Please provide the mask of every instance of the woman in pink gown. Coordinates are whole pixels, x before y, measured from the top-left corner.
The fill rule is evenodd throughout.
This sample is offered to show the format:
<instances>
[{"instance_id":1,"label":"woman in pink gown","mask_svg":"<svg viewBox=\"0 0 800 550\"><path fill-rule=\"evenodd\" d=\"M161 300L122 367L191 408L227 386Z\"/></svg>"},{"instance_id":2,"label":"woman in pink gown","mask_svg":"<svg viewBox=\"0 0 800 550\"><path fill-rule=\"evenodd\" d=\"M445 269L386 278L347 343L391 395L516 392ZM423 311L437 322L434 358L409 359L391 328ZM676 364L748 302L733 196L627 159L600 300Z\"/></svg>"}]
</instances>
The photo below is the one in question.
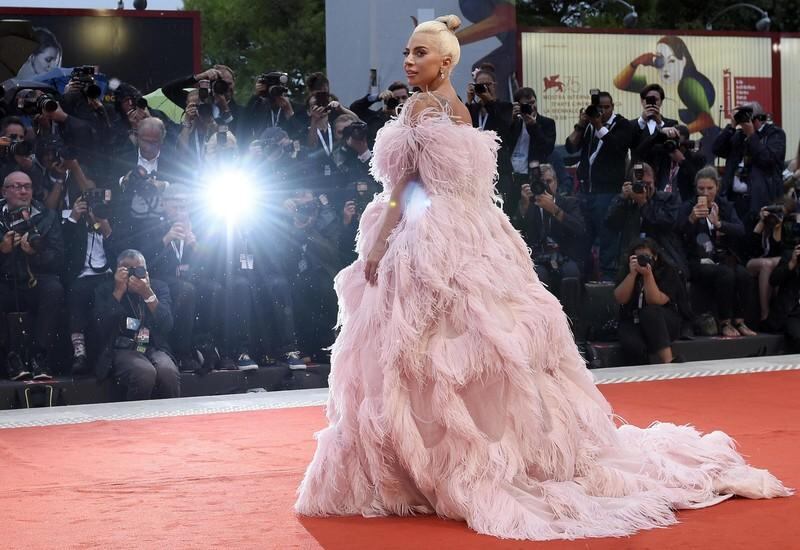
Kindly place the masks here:
<instances>
[{"instance_id":1,"label":"woman in pink gown","mask_svg":"<svg viewBox=\"0 0 800 550\"><path fill-rule=\"evenodd\" d=\"M362 215L357 243L359 258L336 277L340 332L333 348L327 416L330 425L317 434L318 448L298 491L297 513L310 516L349 515L371 516L429 514L465 521L475 531L504 538L539 540L628 535L636 531L675 523L675 509L706 507L735 495L758 499L792 494L769 472L748 466L724 432L702 434L691 427L659 422L645 429L625 424L617 426L610 406L597 389L577 349L561 305L537 279L526 246L495 201L497 135L472 128L466 107L459 102L448 77L459 58L455 15L417 26L408 44L405 66L411 84L429 92L414 94L398 117L378 132L371 171L384 187Z\"/></svg>"}]
</instances>

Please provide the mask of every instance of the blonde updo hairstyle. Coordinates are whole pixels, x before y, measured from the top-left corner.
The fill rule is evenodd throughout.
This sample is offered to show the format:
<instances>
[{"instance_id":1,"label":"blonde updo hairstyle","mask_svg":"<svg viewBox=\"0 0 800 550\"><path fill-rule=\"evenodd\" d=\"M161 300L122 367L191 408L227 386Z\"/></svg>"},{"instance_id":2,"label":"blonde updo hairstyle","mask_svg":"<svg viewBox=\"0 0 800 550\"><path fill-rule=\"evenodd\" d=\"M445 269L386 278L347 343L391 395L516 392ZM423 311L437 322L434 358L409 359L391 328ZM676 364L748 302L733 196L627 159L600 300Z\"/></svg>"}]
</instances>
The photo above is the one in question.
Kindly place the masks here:
<instances>
[{"instance_id":1,"label":"blonde updo hairstyle","mask_svg":"<svg viewBox=\"0 0 800 550\"><path fill-rule=\"evenodd\" d=\"M449 56L451 59L451 65L450 72L457 65L460 59L460 44L454 32L461 26L461 20L455 15L448 15L439 17L434 20L421 23L414 29L414 33L427 33L432 35L437 39L439 52L443 56Z\"/></svg>"}]
</instances>

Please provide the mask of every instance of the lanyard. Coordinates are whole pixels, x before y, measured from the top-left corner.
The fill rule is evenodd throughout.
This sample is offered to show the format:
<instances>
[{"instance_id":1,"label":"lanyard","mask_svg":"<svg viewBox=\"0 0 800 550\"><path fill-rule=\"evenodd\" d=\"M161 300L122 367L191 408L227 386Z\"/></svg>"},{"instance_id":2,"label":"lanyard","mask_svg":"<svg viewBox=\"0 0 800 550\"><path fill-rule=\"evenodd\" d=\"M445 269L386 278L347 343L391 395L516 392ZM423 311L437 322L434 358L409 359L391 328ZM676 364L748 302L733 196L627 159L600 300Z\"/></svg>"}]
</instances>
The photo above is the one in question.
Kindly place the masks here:
<instances>
[{"instance_id":1,"label":"lanyard","mask_svg":"<svg viewBox=\"0 0 800 550\"><path fill-rule=\"evenodd\" d=\"M328 142L326 145L323 135L322 131L319 129L316 130L321 144L326 153L327 157L332 154L333 146L332 133L330 124L328 124L326 130L328 138Z\"/></svg>"},{"instance_id":2,"label":"lanyard","mask_svg":"<svg viewBox=\"0 0 800 550\"><path fill-rule=\"evenodd\" d=\"M181 240L179 245L176 245L174 241L170 243L176 255L179 264L181 263L184 250L184 242L185 241Z\"/></svg>"},{"instance_id":3,"label":"lanyard","mask_svg":"<svg viewBox=\"0 0 800 550\"><path fill-rule=\"evenodd\" d=\"M270 112L271 117L272 127L276 127L280 121L281 111L282 113L282 106L278 108L277 115L274 110L271 109Z\"/></svg>"},{"instance_id":4,"label":"lanyard","mask_svg":"<svg viewBox=\"0 0 800 550\"><path fill-rule=\"evenodd\" d=\"M479 122L479 126L480 130L484 131L487 122L488 120L489 114L487 111L484 115L484 113L479 112L478 115Z\"/></svg>"}]
</instances>

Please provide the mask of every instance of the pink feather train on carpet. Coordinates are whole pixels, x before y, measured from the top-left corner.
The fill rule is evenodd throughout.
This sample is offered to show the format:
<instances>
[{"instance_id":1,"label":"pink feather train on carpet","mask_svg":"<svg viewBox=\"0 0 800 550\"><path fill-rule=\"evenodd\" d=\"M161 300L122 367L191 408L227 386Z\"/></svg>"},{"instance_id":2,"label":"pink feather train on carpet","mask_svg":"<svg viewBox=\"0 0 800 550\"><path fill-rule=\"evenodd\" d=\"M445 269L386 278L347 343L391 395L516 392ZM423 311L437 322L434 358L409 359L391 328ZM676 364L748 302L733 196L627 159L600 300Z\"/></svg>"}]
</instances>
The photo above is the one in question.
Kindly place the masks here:
<instances>
[{"instance_id":1,"label":"pink feather train on carpet","mask_svg":"<svg viewBox=\"0 0 800 550\"><path fill-rule=\"evenodd\" d=\"M676 523L674 509L707 507L734 495L762 499L792 494L768 471L748 466L727 434L717 431L703 435L691 427L658 422L645 429L618 423L607 400L600 394L575 345L567 319L557 299L538 280L525 244L495 200L497 136L451 121L447 108L430 94L415 94L399 116L378 132L371 171L384 187L361 217L357 247L359 258L336 276L340 332L333 347L327 417L330 425L317 434L318 448L299 489L296 512L310 516L351 515L371 516L429 514L465 521L475 531L504 538L537 540L629 535L635 531ZM377 286L365 283L364 261L378 235L393 183L411 170L420 175L405 195L403 218L390 236L388 250L380 263Z\"/></svg>"}]
</instances>

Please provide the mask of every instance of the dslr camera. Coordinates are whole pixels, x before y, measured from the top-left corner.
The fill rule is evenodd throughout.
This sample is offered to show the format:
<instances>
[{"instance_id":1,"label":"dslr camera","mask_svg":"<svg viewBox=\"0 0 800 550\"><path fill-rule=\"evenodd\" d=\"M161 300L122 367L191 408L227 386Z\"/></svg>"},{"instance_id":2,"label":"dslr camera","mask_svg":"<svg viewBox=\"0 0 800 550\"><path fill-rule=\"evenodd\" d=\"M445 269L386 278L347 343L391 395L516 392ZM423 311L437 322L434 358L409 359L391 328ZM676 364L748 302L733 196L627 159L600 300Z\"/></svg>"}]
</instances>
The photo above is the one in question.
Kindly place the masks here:
<instances>
[{"instance_id":1,"label":"dslr camera","mask_svg":"<svg viewBox=\"0 0 800 550\"><path fill-rule=\"evenodd\" d=\"M653 257L648 254L637 254L636 256L637 262L640 267L645 267L649 265L654 265Z\"/></svg>"},{"instance_id":2,"label":"dslr camera","mask_svg":"<svg viewBox=\"0 0 800 550\"><path fill-rule=\"evenodd\" d=\"M267 88L267 96L272 99L276 99L288 93L288 74L276 71L267 73L263 73L257 77L257 83L264 84Z\"/></svg>"},{"instance_id":3,"label":"dslr camera","mask_svg":"<svg viewBox=\"0 0 800 550\"><path fill-rule=\"evenodd\" d=\"M644 171L642 163L638 163L634 165L633 170L634 180L632 184L632 191L637 194L641 194L645 193L645 184L643 180L644 176Z\"/></svg>"},{"instance_id":4,"label":"dslr camera","mask_svg":"<svg viewBox=\"0 0 800 550\"><path fill-rule=\"evenodd\" d=\"M750 107L743 107L735 112L733 117L736 124L740 125L744 123L752 122L753 118L753 109Z\"/></svg>"},{"instance_id":5,"label":"dslr camera","mask_svg":"<svg viewBox=\"0 0 800 550\"><path fill-rule=\"evenodd\" d=\"M0 147L0 159L4 159L12 157L16 155L26 157L33 154L33 145L29 142L24 140L14 139L8 146Z\"/></svg>"},{"instance_id":6,"label":"dslr camera","mask_svg":"<svg viewBox=\"0 0 800 550\"><path fill-rule=\"evenodd\" d=\"M397 98L393 96L393 97L389 98L385 101L385 105L386 109L392 112L395 112L398 107L399 105L400 107L400 102Z\"/></svg>"},{"instance_id":7,"label":"dslr camera","mask_svg":"<svg viewBox=\"0 0 800 550\"><path fill-rule=\"evenodd\" d=\"M111 200L111 189L92 188L83 192L81 196L87 203L88 208L92 211L96 218L103 219L109 219L111 212L108 204Z\"/></svg>"},{"instance_id":8,"label":"dslr camera","mask_svg":"<svg viewBox=\"0 0 800 550\"><path fill-rule=\"evenodd\" d=\"M95 83L95 66L85 65L73 68L72 72L70 77L72 81L79 83L81 92L89 99L96 99L100 97L102 93L101 88Z\"/></svg>"},{"instance_id":9,"label":"dslr camera","mask_svg":"<svg viewBox=\"0 0 800 550\"><path fill-rule=\"evenodd\" d=\"M2 216L3 233L9 231L13 231L19 235L23 235L28 234L28 242L34 250L39 251L44 247L44 240L35 225L30 219L31 213L30 207L21 207L14 210L6 211Z\"/></svg>"},{"instance_id":10,"label":"dslr camera","mask_svg":"<svg viewBox=\"0 0 800 550\"><path fill-rule=\"evenodd\" d=\"M61 137L57 135L50 135L45 138L40 140L37 145L37 156L46 160L51 157L54 161L61 162L67 160L73 160L77 159L77 153L75 149L65 144Z\"/></svg>"},{"instance_id":11,"label":"dslr camera","mask_svg":"<svg viewBox=\"0 0 800 550\"><path fill-rule=\"evenodd\" d=\"M135 267L127 267L128 277L136 277L143 280L147 278L147 272L145 267L141 266Z\"/></svg>"},{"instance_id":12,"label":"dslr camera","mask_svg":"<svg viewBox=\"0 0 800 550\"><path fill-rule=\"evenodd\" d=\"M53 96L46 94L42 94L37 97L34 90L29 90L18 95L18 108L26 115L33 117L40 114L51 113L57 110L59 105Z\"/></svg>"},{"instance_id":13,"label":"dslr camera","mask_svg":"<svg viewBox=\"0 0 800 550\"><path fill-rule=\"evenodd\" d=\"M489 90L487 84L481 83L476 83L474 86L474 90L476 95L484 94L488 92Z\"/></svg>"},{"instance_id":14,"label":"dslr camera","mask_svg":"<svg viewBox=\"0 0 800 550\"><path fill-rule=\"evenodd\" d=\"M586 115L590 118L596 118L602 116L598 108L599 103L600 89L592 88L589 93L591 99L590 104L584 111Z\"/></svg>"},{"instance_id":15,"label":"dslr camera","mask_svg":"<svg viewBox=\"0 0 800 550\"><path fill-rule=\"evenodd\" d=\"M541 174L540 163L537 161L531 161L529 164L529 185L534 196L541 195L548 191L542 179Z\"/></svg>"}]
</instances>

